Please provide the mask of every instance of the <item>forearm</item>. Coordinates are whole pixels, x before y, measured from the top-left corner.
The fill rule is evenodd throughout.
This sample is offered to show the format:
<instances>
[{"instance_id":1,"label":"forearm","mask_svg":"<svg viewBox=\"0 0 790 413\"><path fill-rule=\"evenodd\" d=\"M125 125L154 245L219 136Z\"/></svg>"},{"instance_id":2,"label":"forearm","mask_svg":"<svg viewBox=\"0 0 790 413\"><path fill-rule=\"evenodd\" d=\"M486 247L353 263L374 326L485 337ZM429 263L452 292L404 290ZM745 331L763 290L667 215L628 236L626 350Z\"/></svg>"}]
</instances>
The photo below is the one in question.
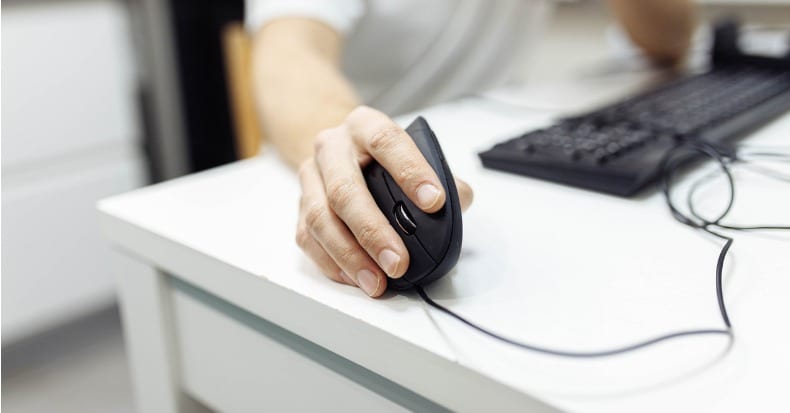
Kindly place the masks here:
<instances>
[{"instance_id":1,"label":"forearm","mask_svg":"<svg viewBox=\"0 0 790 413\"><path fill-rule=\"evenodd\" d=\"M663 64L674 64L683 59L688 49L696 22L696 15L694 6L690 0L607 0L610 7L625 29L632 41L637 45L655 62Z\"/></svg>"},{"instance_id":2,"label":"forearm","mask_svg":"<svg viewBox=\"0 0 790 413\"><path fill-rule=\"evenodd\" d=\"M265 136L278 147L282 155L292 166L296 166L312 155L314 138L318 132L326 128L338 125L359 102L354 90L339 70L340 48L341 42L337 33L319 23L302 19L284 19L270 23L257 33L254 40L253 60L255 89L258 111Z\"/></svg>"}]
</instances>

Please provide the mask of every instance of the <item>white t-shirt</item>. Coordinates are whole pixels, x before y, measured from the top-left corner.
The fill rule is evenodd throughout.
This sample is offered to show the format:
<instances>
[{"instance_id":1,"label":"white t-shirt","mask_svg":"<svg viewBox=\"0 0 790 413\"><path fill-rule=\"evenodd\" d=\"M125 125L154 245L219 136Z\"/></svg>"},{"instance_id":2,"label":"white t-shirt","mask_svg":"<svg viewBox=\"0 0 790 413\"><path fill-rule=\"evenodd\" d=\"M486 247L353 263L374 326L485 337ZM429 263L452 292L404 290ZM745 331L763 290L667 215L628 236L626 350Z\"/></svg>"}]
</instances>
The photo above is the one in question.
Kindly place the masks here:
<instances>
[{"instance_id":1,"label":"white t-shirt","mask_svg":"<svg viewBox=\"0 0 790 413\"><path fill-rule=\"evenodd\" d=\"M276 0L246 0L246 26L252 33L275 18L300 16L315 19L328 25L344 35L343 70L365 103L394 115L468 94L477 93L506 82L520 82L524 80L529 50L541 31L550 10L551 0Z\"/></svg>"}]
</instances>

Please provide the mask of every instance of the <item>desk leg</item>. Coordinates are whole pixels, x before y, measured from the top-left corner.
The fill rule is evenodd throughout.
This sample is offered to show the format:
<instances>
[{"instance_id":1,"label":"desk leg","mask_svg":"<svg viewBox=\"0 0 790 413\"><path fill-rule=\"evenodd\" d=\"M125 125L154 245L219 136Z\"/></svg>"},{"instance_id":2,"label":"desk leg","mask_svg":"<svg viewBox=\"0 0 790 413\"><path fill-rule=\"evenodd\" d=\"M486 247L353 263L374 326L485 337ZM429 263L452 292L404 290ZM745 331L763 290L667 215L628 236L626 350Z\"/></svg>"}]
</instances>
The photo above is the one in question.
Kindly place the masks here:
<instances>
[{"instance_id":1,"label":"desk leg","mask_svg":"<svg viewBox=\"0 0 790 413\"><path fill-rule=\"evenodd\" d=\"M177 349L172 324L172 310L170 288L166 275L148 267L139 266L141 270L134 274L126 274L118 279L119 294L125 339L137 404L137 410L141 412L157 412L170 413L206 410L181 392L178 378Z\"/></svg>"}]
</instances>

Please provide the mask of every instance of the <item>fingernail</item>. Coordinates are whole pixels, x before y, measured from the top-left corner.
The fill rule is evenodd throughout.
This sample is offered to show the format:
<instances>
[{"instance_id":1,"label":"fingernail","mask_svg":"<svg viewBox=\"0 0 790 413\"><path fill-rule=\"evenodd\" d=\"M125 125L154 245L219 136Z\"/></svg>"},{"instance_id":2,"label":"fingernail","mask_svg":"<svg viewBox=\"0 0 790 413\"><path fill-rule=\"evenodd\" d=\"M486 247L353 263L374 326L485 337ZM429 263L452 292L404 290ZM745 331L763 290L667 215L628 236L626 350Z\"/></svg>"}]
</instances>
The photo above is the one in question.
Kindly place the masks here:
<instances>
[{"instance_id":1,"label":"fingernail","mask_svg":"<svg viewBox=\"0 0 790 413\"><path fill-rule=\"evenodd\" d=\"M418 202L422 208L429 208L433 206L436 202L439 196L440 192L434 185L430 184L423 184L418 188L417 193Z\"/></svg>"},{"instance_id":2,"label":"fingernail","mask_svg":"<svg viewBox=\"0 0 790 413\"><path fill-rule=\"evenodd\" d=\"M368 270L364 269L357 272L357 280L360 287L370 296L371 296L377 292L380 280L374 273Z\"/></svg>"},{"instance_id":3,"label":"fingernail","mask_svg":"<svg viewBox=\"0 0 790 413\"><path fill-rule=\"evenodd\" d=\"M389 276L393 276L398 267L400 260L400 256L393 251L389 249L384 249L379 255L379 262L382 267Z\"/></svg>"}]
</instances>

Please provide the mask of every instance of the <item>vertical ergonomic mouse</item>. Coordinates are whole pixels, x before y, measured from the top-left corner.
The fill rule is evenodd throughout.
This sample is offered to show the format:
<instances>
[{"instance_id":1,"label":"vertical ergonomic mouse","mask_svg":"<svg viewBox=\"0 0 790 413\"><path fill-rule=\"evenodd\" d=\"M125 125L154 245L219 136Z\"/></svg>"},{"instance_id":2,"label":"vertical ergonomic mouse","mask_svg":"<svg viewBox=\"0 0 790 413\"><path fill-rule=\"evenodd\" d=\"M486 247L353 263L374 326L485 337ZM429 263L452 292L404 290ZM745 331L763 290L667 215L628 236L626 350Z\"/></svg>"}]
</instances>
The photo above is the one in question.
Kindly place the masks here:
<instances>
[{"instance_id":1,"label":"vertical ergonomic mouse","mask_svg":"<svg viewBox=\"0 0 790 413\"><path fill-rule=\"evenodd\" d=\"M439 211L430 214L424 212L409 200L388 172L379 164L374 161L365 168L363 172L367 185L377 204L401 238L409 252L410 260L409 267L402 278L388 280L388 287L397 290L407 290L417 285L423 286L440 278L451 270L458 261L462 242L462 226L461 211L457 189L454 180L435 135L423 117L417 117L406 130L438 176L446 194L445 204Z\"/></svg>"}]
</instances>

